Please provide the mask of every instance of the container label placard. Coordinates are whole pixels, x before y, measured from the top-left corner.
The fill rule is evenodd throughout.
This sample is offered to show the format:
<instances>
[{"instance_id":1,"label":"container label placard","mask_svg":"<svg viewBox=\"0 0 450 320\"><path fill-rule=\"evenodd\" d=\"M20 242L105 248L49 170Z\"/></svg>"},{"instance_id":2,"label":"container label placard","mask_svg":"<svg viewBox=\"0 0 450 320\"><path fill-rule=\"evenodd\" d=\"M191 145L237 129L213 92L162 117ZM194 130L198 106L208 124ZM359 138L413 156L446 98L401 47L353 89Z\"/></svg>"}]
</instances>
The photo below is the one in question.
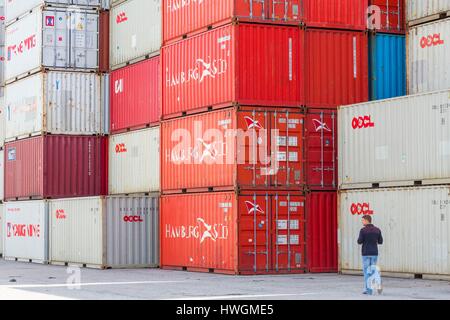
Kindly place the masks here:
<instances>
[{"instance_id":1,"label":"container label placard","mask_svg":"<svg viewBox=\"0 0 450 320\"><path fill-rule=\"evenodd\" d=\"M299 236L297 235L292 235L291 234L289 244L288 241L288 236L286 235L279 235L277 238L277 244L280 245L299 245Z\"/></svg>"},{"instance_id":2,"label":"container label placard","mask_svg":"<svg viewBox=\"0 0 450 320\"><path fill-rule=\"evenodd\" d=\"M8 161L15 161L16 159L16 148L10 148L7 153L8 157Z\"/></svg>"},{"instance_id":3,"label":"container label placard","mask_svg":"<svg viewBox=\"0 0 450 320\"><path fill-rule=\"evenodd\" d=\"M288 230L288 220L278 220L277 225L278 226L278 230ZM299 230L299 220L290 220L290 230Z\"/></svg>"}]
</instances>

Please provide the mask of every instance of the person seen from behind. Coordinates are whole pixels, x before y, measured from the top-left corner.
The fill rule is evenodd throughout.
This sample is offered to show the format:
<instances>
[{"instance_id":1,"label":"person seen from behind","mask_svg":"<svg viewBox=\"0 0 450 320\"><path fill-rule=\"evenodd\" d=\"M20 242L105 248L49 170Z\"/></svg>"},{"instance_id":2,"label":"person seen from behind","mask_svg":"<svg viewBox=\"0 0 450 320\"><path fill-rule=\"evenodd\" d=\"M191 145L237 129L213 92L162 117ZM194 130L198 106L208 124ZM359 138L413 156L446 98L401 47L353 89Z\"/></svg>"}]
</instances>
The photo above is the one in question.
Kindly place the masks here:
<instances>
[{"instance_id":1,"label":"person seen from behind","mask_svg":"<svg viewBox=\"0 0 450 320\"><path fill-rule=\"evenodd\" d=\"M382 294L381 278L377 264L379 255L378 246L383 244L383 239L381 230L372 224L372 216L366 214L362 219L363 227L360 232L357 243L362 246L362 257L365 287L363 294L367 294L371 295L374 294L374 290L377 290L378 294Z\"/></svg>"}]
</instances>

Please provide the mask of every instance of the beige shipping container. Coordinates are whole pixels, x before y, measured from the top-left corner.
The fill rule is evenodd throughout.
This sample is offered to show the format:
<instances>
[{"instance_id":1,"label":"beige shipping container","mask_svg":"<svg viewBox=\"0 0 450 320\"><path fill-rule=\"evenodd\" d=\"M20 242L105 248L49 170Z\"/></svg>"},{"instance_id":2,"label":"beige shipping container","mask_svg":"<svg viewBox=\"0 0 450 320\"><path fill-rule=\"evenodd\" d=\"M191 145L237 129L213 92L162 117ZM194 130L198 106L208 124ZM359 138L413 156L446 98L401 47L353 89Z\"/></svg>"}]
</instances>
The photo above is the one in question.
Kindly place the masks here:
<instances>
[{"instance_id":1,"label":"beige shipping container","mask_svg":"<svg viewBox=\"0 0 450 320\"><path fill-rule=\"evenodd\" d=\"M5 137L5 111L4 96L0 96L0 148L2 148L4 147Z\"/></svg>"},{"instance_id":2,"label":"beige shipping container","mask_svg":"<svg viewBox=\"0 0 450 320\"><path fill-rule=\"evenodd\" d=\"M445 90L450 88L450 74L449 70L450 62L450 18L410 28L407 38L407 50L408 94L414 94L440 90Z\"/></svg>"},{"instance_id":3,"label":"beige shipping container","mask_svg":"<svg viewBox=\"0 0 450 320\"><path fill-rule=\"evenodd\" d=\"M123 134L114 135L110 136L109 143L109 191L110 195L160 192L160 128L156 127L143 130L135 131Z\"/></svg>"},{"instance_id":4,"label":"beige shipping container","mask_svg":"<svg viewBox=\"0 0 450 320\"><path fill-rule=\"evenodd\" d=\"M338 113L339 185L340 189L349 189L398 186L413 186L417 184L437 184L450 183L450 90L429 93L340 107Z\"/></svg>"},{"instance_id":5,"label":"beige shipping container","mask_svg":"<svg viewBox=\"0 0 450 320\"><path fill-rule=\"evenodd\" d=\"M50 222L50 236L49 259L51 264L72 264L96 268L155 267L159 266L159 195L145 197L99 197L55 200L50 202L49 208Z\"/></svg>"},{"instance_id":6,"label":"beige shipping container","mask_svg":"<svg viewBox=\"0 0 450 320\"><path fill-rule=\"evenodd\" d=\"M161 43L162 32L161 27L161 0L128 0L126 1L117 3L111 8L110 19L110 59L111 69L117 69L131 63L159 54Z\"/></svg>"},{"instance_id":7,"label":"beige shipping container","mask_svg":"<svg viewBox=\"0 0 450 320\"><path fill-rule=\"evenodd\" d=\"M345 191L340 193L339 216L339 261L341 273L362 273L361 248L357 243L359 232L362 227L361 218L363 214L372 214L374 224L382 230L384 243L380 248L379 266L382 273L396 276L413 277L417 275L432 279L450 279L450 186L433 186L428 187L393 188Z\"/></svg>"},{"instance_id":8,"label":"beige shipping container","mask_svg":"<svg viewBox=\"0 0 450 320\"><path fill-rule=\"evenodd\" d=\"M450 16L450 0L407 0L407 16L408 22L410 26L435 20L437 20L443 16Z\"/></svg>"},{"instance_id":9,"label":"beige shipping container","mask_svg":"<svg viewBox=\"0 0 450 320\"><path fill-rule=\"evenodd\" d=\"M39 73L8 85L5 92L5 114L6 140L10 141L15 139L44 134L44 133L74 135L84 135L107 134L109 109L102 97L101 77L93 73L67 72L59 72L49 71L44 73Z\"/></svg>"}]
</instances>

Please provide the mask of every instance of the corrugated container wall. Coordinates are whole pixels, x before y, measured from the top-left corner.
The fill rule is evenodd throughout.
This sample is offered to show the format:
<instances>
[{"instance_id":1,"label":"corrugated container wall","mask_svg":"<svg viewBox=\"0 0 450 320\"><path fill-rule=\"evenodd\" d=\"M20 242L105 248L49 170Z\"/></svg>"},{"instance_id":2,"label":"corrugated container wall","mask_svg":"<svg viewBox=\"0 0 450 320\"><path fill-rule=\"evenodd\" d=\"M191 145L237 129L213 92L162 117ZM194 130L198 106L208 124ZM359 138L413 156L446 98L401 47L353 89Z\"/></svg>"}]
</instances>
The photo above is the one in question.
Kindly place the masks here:
<instances>
[{"instance_id":1,"label":"corrugated container wall","mask_svg":"<svg viewBox=\"0 0 450 320\"><path fill-rule=\"evenodd\" d=\"M162 34L161 25L161 0L128 0L112 7L110 13L110 29L111 33L110 50L110 59L111 69L116 69L122 67L127 64L155 55L159 52L161 45L161 38Z\"/></svg>"},{"instance_id":2,"label":"corrugated container wall","mask_svg":"<svg viewBox=\"0 0 450 320\"><path fill-rule=\"evenodd\" d=\"M111 115L111 132L118 133L132 129L143 128L159 123L161 114L160 97L160 85L161 81L160 64L160 56L113 71L110 75Z\"/></svg>"},{"instance_id":3,"label":"corrugated container wall","mask_svg":"<svg viewBox=\"0 0 450 320\"><path fill-rule=\"evenodd\" d=\"M306 107L329 108L335 108L340 105L369 101L368 82L368 38L366 33L362 32L357 32L334 30L312 29L306 29Z\"/></svg>"},{"instance_id":4,"label":"corrugated container wall","mask_svg":"<svg viewBox=\"0 0 450 320\"><path fill-rule=\"evenodd\" d=\"M4 164L5 158L4 159L5 153L4 155L4 150L0 148L0 201L1 203L4 199L4 180L5 168Z\"/></svg>"},{"instance_id":5,"label":"corrugated container wall","mask_svg":"<svg viewBox=\"0 0 450 320\"><path fill-rule=\"evenodd\" d=\"M444 90L450 88L450 72L448 72L448 66L450 66L450 18L415 27L409 29L408 42L408 82L409 94L421 93L438 90Z\"/></svg>"},{"instance_id":6,"label":"corrugated container wall","mask_svg":"<svg viewBox=\"0 0 450 320\"><path fill-rule=\"evenodd\" d=\"M119 197L67 199L50 201L50 238L49 259L52 264L74 263L90 267L105 268L154 267L159 266L159 199L156 195L152 197Z\"/></svg>"},{"instance_id":7,"label":"corrugated container wall","mask_svg":"<svg viewBox=\"0 0 450 320\"><path fill-rule=\"evenodd\" d=\"M109 193L113 195L120 194L129 194L158 192L160 188L160 127L153 128L111 136L109 139Z\"/></svg>"},{"instance_id":8,"label":"corrugated container wall","mask_svg":"<svg viewBox=\"0 0 450 320\"><path fill-rule=\"evenodd\" d=\"M301 106L304 100L303 89L303 40L304 32L299 28L281 26L250 24L226 25L225 26L165 47L162 52L163 88L162 94L163 100L163 117L167 118L205 110L209 107L219 107L230 106L234 104L249 105L294 107Z\"/></svg>"},{"instance_id":9,"label":"corrugated container wall","mask_svg":"<svg viewBox=\"0 0 450 320\"><path fill-rule=\"evenodd\" d=\"M96 11L67 8L42 8L38 7L6 28L6 37L7 57L5 75L7 83L39 71L44 68L67 69L67 68L86 71L97 71L99 66L99 15Z\"/></svg>"},{"instance_id":10,"label":"corrugated container wall","mask_svg":"<svg viewBox=\"0 0 450 320\"><path fill-rule=\"evenodd\" d=\"M450 103L450 90L374 102L370 103L343 107L339 109L338 119L339 123L339 157L340 161L339 180L340 188L370 188L375 184L386 186L414 185L419 181L424 184L437 184L450 182L450 114L448 110Z\"/></svg>"},{"instance_id":11,"label":"corrugated container wall","mask_svg":"<svg viewBox=\"0 0 450 320\"><path fill-rule=\"evenodd\" d=\"M5 92L6 110L5 120L6 132L6 140L10 141L15 139L47 133L55 134L84 135L107 134L107 118L108 107L101 99L101 80L99 75L92 73L66 72L54 72L50 71L31 76L8 85Z\"/></svg>"},{"instance_id":12,"label":"corrugated container wall","mask_svg":"<svg viewBox=\"0 0 450 320\"><path fill-rule=\"evenodd\" d=\"M3 257L3 252L4 234L4 220L3 203L0 202L0 257Z\"/></svg>"},{"instance_id":13,"label":"corrugated container wall","mask_svg":"<svg viewBox=\"0 0 450 320\"><path fill-rule=\"evenodd\" d=\"M107 138L102 137L60 136L42 136L5 144L5 200L52 198L50 199L90 196L107 195L107 161L108 151Z\"/></svg>"},{"instance_id":14,"label":"corrugated container wall","mask_svg":"<svg viewBox=\"0 0 450 320\"><path fill-rule=\"evenodd\" d=\"M307 234L306 238L307 250L307 262L309 272L316 273L336 273L338 270L338 227L337 201L337 192L312 192L307 194L306 199L306 218Z\"/></svg>"},{"instance_id":15,"label":"corrugated container wall","mask_svg":"<svg viewBox=\"0 0 450 320\"><path fill-rule=\"evenodd\" d=\"M370 36L369 40L370 76L370 94L371 100L378 100L392 98L406 95L406 53L405 36L378 33Z\"/></svg>"},{"instance_id":16,"label":"corrugated container wall","mask_svg":"<svg viewBox=\"0 0 450 320\"><path fill-rule=\"evenodd\" d=\"M406 0L370 0L369 2L371 6L368 13L369 15L369 20L368 28L378 32L389 33L401 34L405 34L406 30Z\"/></svg>"},{"instance_id":17,"label":"corrugated container wall","mask_svg":"<svg viewBox=\"0 0 450 320\"><path fill-rule=\"evenodd\" d=\"M301 189L304 185L303 146L303 129L304 115L298 112L264 108L241 107L218 110L211 112L162 122L162 162L162 191L182 192L184 190L202 189L207 192L210 187L216 190L247 188L256 189ZM278 130L277 134L272 130Z\"/></svg>"},{"instance_id":18,"label":"corrugated container wall","mask_svg":"<svg viewBox=\"0 0 450 320\"><path fill-rule=\"evenodd\" d=\"M101 11L99 15L99 28L100 32L99 35L99 71L107 74L110 70L110 15L110 11Z\"/></svg>"},{"instance_id":19,"label":"corrugated container wall","mask_svg":"<svg viewBox=\"0 0 450 320\"><path fill-rule=\"evenodd\" d=\"M450 191L449 186L434 186L429 187L359 190L343 192L340 196L339 226L340 230L340 270L345 273L361 273L362 268L361 249L356 240L362 226L361 221L362 214L370 213L373 217L375 225L380 228L384 234L384 243L380 248L380 256L378 264L382 273L389 273L408 276L422 275L426 278L450 279L450 253L448 249L450 245Z\"/></svg>"},{"instance_id":20,"label":"corrugated container wall","mask_svg":"<svg viewBox=\"0 0 450 320\"><path fill-rule=\"evenodd\" d=\"M428 22L426 21L436 20L440 18L441 14L445 14L449 15L450 9L450 0L434 0L430 1L418 0L408 0L408 21L410 25L418 24L422 22Z\"/></svg>"},{"instance_id":21,"label":"corrugated container wall","mask_svg":"<svg viewBox=\"0 0 450 320\"><path fill-rule=\"evenodd\" d=\"M20 201L18 202L7 202L3 205L4 215L4 249L3 256L7 259L19 259L27 262L30 261L38 263L46 263L48 260L48 243L49 239L48 232L48 201Z\"/></svg>"},{"instance_id":22,"label":"corrugated container wall","mask_svg":"<svg viewBox=\"0 0 450 320\"><path fill-rule=\"evenodd\" d=\"M5 110L4 96L0 96L0 148L3 148L5 139L5 120L6 122L5 115Z\"/></svg>"},{"instance_id":23,"label":"corrugated container wall","mask_svg":"<svg viewBox=\"0 0 450 320\"><path fill-rule=\"evenodd\" d=\"M96 8L100 8L103 4L104 0L8 0L5 1L6 15L6 21L9 25L13 21L30 11L34 8L38 6L46 5L51 6L75 6L83 8L93 7Z\"/></svg>"},{"instance_id":24,"label":"corrugated container wall","mask_svg":"<svg viewBox=\"0 0 450 320\"><path fill-rule=\"evenodd\" d=\"M338 165L337 118L337 111L333 110L308 108L306 116L304 139L305 143L305 149L304 151L306 183L308 189L317 191L326 190L335 190L338 185L337 171Z\"/></svg>"},{"instance_id":25,"label":"corrugated container wall","mask_svg":"<svg viewBox=\"0 0 450 320\"><path fill-rule=\"evenodd\" d=\"M182 2L174 0L163 0L163 32L164 44L179 40L184 36L196 34L206 31L208 27L220 26L236 20L263 23L304 25L317 27L364 30L366 26L366 20L367 0L288 0L284 1L268 0L253 1L243 0L217 0Z\"/></svg>"},{"instance_id":26,"label":"corrugated container wall","mask_svg":"<svg viewBox=\"0 0 450 320\"><path fill-rule=\"evenodd\" d=\"M181 269L185 268L189 271L197 271L233 274L299 273L306 271L305 254L305 199L302 193L274 192L243 192L238 195L234 192L219 192L217 193L201 193L167 196L163 196L161 200L161 264L163 268Z\"/></svg>"}]
</instances>

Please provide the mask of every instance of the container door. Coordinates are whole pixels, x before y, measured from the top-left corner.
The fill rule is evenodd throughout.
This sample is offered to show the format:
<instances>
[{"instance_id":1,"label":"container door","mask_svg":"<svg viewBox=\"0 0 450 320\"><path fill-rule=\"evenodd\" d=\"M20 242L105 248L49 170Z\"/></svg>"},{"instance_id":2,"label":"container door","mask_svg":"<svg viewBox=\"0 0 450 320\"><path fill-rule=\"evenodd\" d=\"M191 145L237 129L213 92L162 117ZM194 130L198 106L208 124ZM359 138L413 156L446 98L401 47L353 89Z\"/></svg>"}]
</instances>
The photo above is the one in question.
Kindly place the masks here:
<instances>
[{"instance_id":1,"label":"container door","mask_svg":"<svg viewBox=\"0 0 450 320\"><path fill-rule=\"evenodd\" d=\"M99 30L99 18L98 14L83 12L73 12L70 14L71 30L71 53L70 62L72 67L78 69L97 69L99 64L98 58L99 56L98 48L99 48L98 42Z\"/></svg>"},{"instance_id":2,"label":"container door","mask_svg":"<svg viewBox=\"0 0 450 320\"><path fill-rule=\"evenodd\" d=\"M287 194L277 194L271 197L272 205L271 233L272 243L271 253L272 259L272 271L279 273L291 272L305 268L305 218L304 214L305 204L305 200L303 196L299 196Z\"/></svg>"},{"instance_id":3,"label":"container door","mask_svg":"<svg viewBox=\"0 0 450 320\"><path fill-rule=\"evenodd\" d=\"M66 10L45 10L43 13L42 29L43 27L43 65L47 67L62 68L66 68L70 67L69 60L70 60L69 56L70 52L69 47L70 43L69 14Z\"/></svg>"},{"instance_id":4,"label":"container door","mask_svg":"<svg viewBox=\"0 0 450 320\"><path fill-rule=\"evenodd\" d=\"M306 144L305 152L307 161L306 166L306 173L307 187L312 190L335 189L337 186L337 136L336 132L337 128L337 112L328 110L323 110L317 109L309 112L307 116L305 128Z\"/></svg>"},{"instance_id":5,"label":"container door","mask_svg":"<svg viewBox=\"0 0 450 320\"><path fill-rule=\"evenodd\" d=\"M236 16L248 18L253 19L266 19L269 15L269 9L271 0L249 0L245 1L239 0L241 1L235 1L235 12Z\"/></svg>"},{"instance_id":6,"label":"container door","mask_svg":"<svg viewBox=\"0 0 450 320\"><path fill-rule=\"evenodd\" d=\"M240 112L238 118L238 127L244 131L238 132L237 141L237 151L238 173L239 185L243 187L269 187L271 182L270 174L272 174L270 160L270 144L268 140L268 133L270 129L270 121L271 113L266 111L248 111L244 112Z\"/></svg>"},{"instance_id":7,"label":"container door","mask_svg":"<svg viewBox=\"0 0 450 320\"><path fill-rule=\"evenodd\" d=\"M240 217L239 244L239 266L240 272L244 273L248 272L253 273L268 273L271 269L271 257L270 253L271 249L270 223L271 201L271 196L268 194L251 194L240 197L239 206Z\"/></svg>"},{"instance_id":8,"label":"container door","mask_svg":"<svg viewBox=\"0 0 450 320\"><path fill-rule=\"evenodd\" d=\"M303 184L303 132L304 116L298 113L284 112L275 112L271 114L271 132L270 136L271 150L269 154L276 152L276 163L271 165L276 169L271 172L271 185L277 187L298 187Z\"/></svg>"}]
</instances>

